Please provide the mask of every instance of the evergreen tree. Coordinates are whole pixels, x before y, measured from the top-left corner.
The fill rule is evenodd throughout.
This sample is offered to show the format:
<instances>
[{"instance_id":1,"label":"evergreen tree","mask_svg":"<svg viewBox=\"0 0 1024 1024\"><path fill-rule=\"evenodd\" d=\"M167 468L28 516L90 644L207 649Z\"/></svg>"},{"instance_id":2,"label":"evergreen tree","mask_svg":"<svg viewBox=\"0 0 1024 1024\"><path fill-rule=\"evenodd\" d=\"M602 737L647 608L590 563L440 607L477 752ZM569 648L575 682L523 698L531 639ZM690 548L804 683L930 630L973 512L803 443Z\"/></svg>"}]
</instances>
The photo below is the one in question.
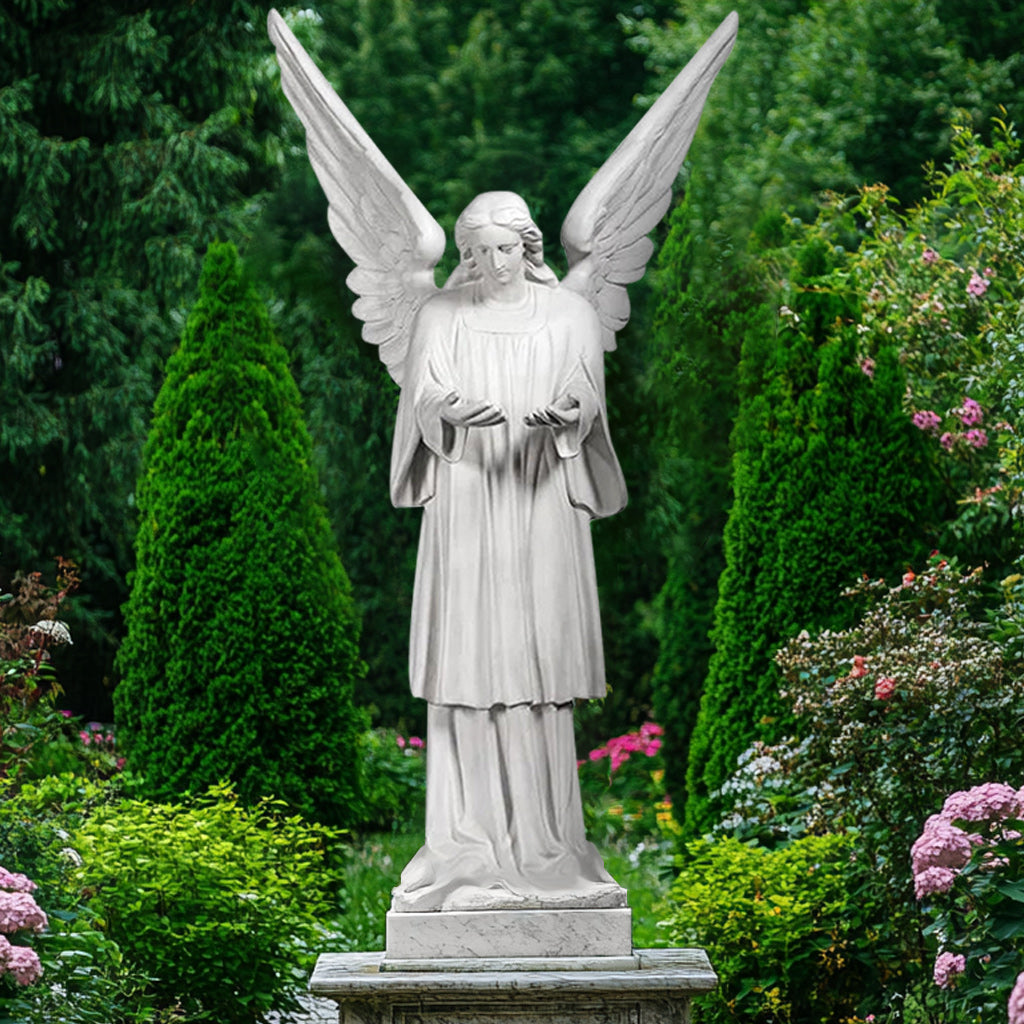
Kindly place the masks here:
<instances>
[{"instance_id":1,"label":"evergreen tree","mask_svg":"<svg viewBox=\"0 0 1024 1024\"><path fill-rule=\"evenodd\" d=\"M266 310L244 277L233 245L212 244L203 267L199 295L156 401L137 501L141 521L136 544L137 563L126 613L127 634L117 659L123 678L114 696L117 720L130 760L153 798L168 798L230 778L245 801L271 794L323 822L353 821L360 812L355 745L362 718L352 705L352 689L363 668L357 653L358 617L320 498L298 394L284 350L273 335Z\"/></svg>"},{"instance_id":2,"label":"evergreen tree","mask_svg":"<svg viewBox=\"0 0 1024 1024\"><path fill-rule=\"evenodd\" d=\"M751 332L746 337L740 363L740 407L733 436L732 503L724 534L725 568L720 581L712 635L714 648L688 755L686 827L698 833L716 821L725 804L717 791L735 769L737 756L756 739L776 740L790 727L778 696L778 673L771 658L780 643L804 629L841 627L849 610L837 607L836 595L855 575L888 576L927 553L929 528L941 521L943 492L926 457L923 439L901 407L906 384L895 344L882 342L870 365L858 359L856 291L844 284L842 239L846 225L838 224L800 234L792 247L793 263L777 275L789 278L791 295L775 332Z\"/></svg>"},{"instance_id":3,"label":"evergreen tree","mask_svg":"<svg viewBox=\"0 0 1024 1024\"><path fill-rule=\"evenodd\" d=\"M722 537L731 496L729 440L737 409L736 369L745 336L770 330L776 312L765 303L764 289L755 276L753 260L723 246L712 267L695 266L688 196L673 212L669 234L659 258L657 280L660 299L653 323L649 396L657 411L652 458L656 463L657 483L649 520L668 562L665 582L653 607L652 626L660 646L651 684L655 719L665 727L667 786L678 804L684 799L688 747L712 650L710 634L719 578L724 568ZM757 233L761 245L768 245L780 218L766 218Z\"/></svg>"},{"instance_id":4,"label":"evergreen tree","mask_svg":"<svg viewBox=\"0 0 1024 1024\"><path fill-rule=\"evenodd\" d=\"M164 364L175 343L206 245L215 237L240 237L243 201L272 182L277 148L265 131L277 124L279 107L260 80L267 49L262 27L266 5L240 0L150 6L133 0L41 0L0 6L0 385L0 557L8 568L66 555L81 564L84 584L73 615L88 613L88 621L75 621L76 659L65 679L74 705L109 715L100 681L110 670L136 525L132 502L146 426Z\"/></svg>"}]
</instances>

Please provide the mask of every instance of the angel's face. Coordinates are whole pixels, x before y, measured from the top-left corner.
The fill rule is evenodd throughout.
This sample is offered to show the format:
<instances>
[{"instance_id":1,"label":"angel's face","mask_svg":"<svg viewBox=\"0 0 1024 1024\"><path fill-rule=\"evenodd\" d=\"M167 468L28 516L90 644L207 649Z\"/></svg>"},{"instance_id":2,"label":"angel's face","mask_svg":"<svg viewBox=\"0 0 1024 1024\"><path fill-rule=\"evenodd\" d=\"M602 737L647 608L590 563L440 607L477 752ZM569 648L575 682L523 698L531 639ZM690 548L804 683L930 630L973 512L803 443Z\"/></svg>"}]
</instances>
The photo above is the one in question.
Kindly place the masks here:
<instances>
[{"instance_id":1,"label":"angel's face","mask_svg":"<svg viewBox=\"0 0 1024 1024\"><path fill-rule=\"evenodd\" d=\"M490 224L474 229L470 241L469 248L476 267L479 271L486 291L500 293L517 286L524 278L524 263L525 255L523 241L517 232L510 228Z\"/></svg>"}]
</instances>

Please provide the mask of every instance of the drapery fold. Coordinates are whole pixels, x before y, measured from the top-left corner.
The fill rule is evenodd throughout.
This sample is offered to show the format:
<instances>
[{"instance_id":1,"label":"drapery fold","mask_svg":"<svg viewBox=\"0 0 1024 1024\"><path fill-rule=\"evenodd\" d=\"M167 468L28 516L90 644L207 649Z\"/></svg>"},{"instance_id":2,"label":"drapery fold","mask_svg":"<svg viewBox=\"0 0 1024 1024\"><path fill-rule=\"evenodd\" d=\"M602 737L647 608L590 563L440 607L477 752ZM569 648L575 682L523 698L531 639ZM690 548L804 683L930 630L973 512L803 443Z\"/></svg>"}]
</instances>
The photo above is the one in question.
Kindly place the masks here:
<instances>
[{"instance_id":1,"label":"drapery fold","mask_svg":"<svg viewBox=\"0 0 1024 1024\"><path fill-rule=\"evenodd\" d=\"M427 826L425 844L405 868L392 907L399 911L608 907L625 907L625 892L606 871L599 853L585 837L576 766L571 705L496 707L486 710L430 705L428 711Z\"/></svg>"}]
</instances>

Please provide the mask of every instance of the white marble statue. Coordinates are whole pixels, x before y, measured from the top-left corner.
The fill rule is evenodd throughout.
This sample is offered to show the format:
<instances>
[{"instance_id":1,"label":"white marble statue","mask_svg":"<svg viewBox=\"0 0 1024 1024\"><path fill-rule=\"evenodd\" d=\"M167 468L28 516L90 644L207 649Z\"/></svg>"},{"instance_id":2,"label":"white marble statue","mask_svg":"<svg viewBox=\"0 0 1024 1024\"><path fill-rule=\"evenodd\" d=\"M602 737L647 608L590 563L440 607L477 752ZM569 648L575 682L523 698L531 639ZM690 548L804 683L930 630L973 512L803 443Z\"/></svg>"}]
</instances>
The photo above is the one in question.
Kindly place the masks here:
<instances>
[{"instance_id":1,"label":"white marble statue","mask_svg":"<svg viewBox=\"0 0 1024 1024\"><path fill-rule=\"evenodd\" d=\"M709 88L735 40L736 16L731 14L581 192L565 220L561 234L571 268L561 284L544 262L541 235L521 198L510 192L484 192L463 211L454 228L461 263L440 290L433 275L445 245L444 233L345 107L275 11L268 26L278 54L283 89L306 128L309 157L328 198L331 231L357 266L348 278L365 339L374 344L401 390L392 454L391 495L394 505L424 507L412 612L410 667L412 692L428 702L427 841L405 870L392 902L395 911L624 907L625 895L584 835L572 721L573 700L604 697L606 688L589 520L618 512L626 502L625 484L610 439L604 395L603 356L630 315L626 285L642 276L654 246L646 235L666 214L674 181L693 137Z\"/></svg>"}]
</instances>

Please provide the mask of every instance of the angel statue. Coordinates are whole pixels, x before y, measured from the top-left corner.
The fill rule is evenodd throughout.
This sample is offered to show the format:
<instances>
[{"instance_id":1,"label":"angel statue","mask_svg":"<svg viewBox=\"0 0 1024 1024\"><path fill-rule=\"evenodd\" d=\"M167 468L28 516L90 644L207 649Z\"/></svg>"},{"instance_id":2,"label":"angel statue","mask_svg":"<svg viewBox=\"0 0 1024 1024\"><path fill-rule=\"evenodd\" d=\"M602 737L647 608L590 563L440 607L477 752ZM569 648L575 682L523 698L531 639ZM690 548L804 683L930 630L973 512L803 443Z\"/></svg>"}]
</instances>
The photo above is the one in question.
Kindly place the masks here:
<instances>
[{"instance_id":1,"label":"angel statue","mask_svg":"<svg viewBox=\"0 0 1024 1024\"><path fill-rule=\"evenodd\" d=\"M734 43L737 19L731 14L585 187L567 214L561 233L570 269L561 283L544 260L541 234L520 196L499 190L478 195L454 225L460 263L441 289L433 273L446 245L443 231L346 108L275 10L268 25L280 63L282 88L305 126L310 160L329 201L328 224L356 265L346 282L359 297L352 309L401 390L392 450L390 495L395 506L423 508L413 599L409 658L412 693L429 702L426 842L406 867L393 896L393 911L625 907L625 895L584 833L572 717L573 701L605 696L605 677L589 520L617 513L626 503L625 482L612 445L605 402L603 357L630 316L626 285L641 278L654 247L647 235L663 217L711 85Z\"/></svg>"}]
</instances>

